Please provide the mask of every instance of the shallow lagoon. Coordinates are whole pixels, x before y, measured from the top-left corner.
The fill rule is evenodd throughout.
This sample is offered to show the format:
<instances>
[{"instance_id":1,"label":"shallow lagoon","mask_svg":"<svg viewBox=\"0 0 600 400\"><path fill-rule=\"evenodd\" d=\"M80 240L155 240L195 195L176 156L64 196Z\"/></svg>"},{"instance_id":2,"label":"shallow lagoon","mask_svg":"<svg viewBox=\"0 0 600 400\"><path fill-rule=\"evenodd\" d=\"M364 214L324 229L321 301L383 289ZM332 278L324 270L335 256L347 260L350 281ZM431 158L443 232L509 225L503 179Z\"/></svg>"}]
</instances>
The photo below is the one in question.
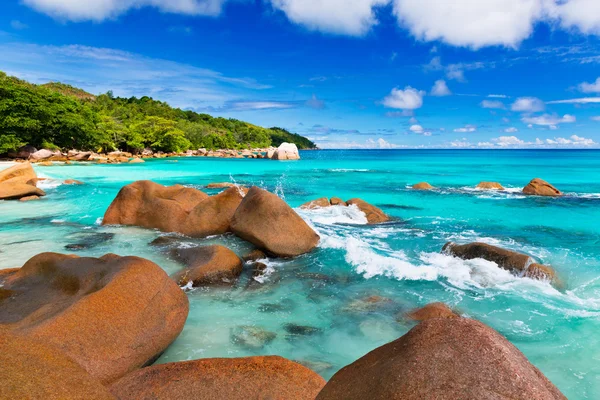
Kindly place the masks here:
<instances>
[{"instance_id":1,"label":"shallow lagoon","mask_svg":"<svg viewBox=\"0 0 600 400\"><path fill-rule=\"evenodd\" d=\"M215 356L232 357L273 353L305 363L328 379L336 370L376 347L397 338L413 326L402 318L403 312L433 301L444 301L468 316L482 320L506 336L571 399L594 399L600 397L600 341L597 334L600 324L600 151L494 151L401 150L395 151L304 151L300 162L280 162L261 160L186 158L150 161L140 165L74 165L36 168L39 174L53 179L42 183L49 195L38 203L0 202L0 268L18 267L35 254L45 251L73 252L79 255L99 256L109 252L150 258L171 274L182 267L168 257L166 249L148 244L163 233L130 227L100 227L98 222L122 185L144 178L168 185L178 183L201 188L208 183L226 181L257 185L277 193L294 207L320 196L359 197L379 206L398 220L379 226L364 226L364 216L352 209L337 208L299 212L322 236L318 250L293 260L268 260L270 275L262 283L253 280L249 269L233 289L198 289L189 292L190 312L184 331L158 362L165 362ZM438 253L448 239L462 243L478 240L528 253L555 267L566 288L555 290L549 284L515 277L484 260L460 261ZM560 199L525 197L517 192L533 177L543 178L568 194ZM223 242L241 255L252 247L231 235L202 239L180 238L178 246ZM481 180L500 181L508 190L499 194L472 190ZM427 181L440 189L432 192L418 192L407 188L418 181ZM86 182L83 186L59 185L67 177ZM253 335L258 329L277 334Z\"/></svg>"}]
</instances>

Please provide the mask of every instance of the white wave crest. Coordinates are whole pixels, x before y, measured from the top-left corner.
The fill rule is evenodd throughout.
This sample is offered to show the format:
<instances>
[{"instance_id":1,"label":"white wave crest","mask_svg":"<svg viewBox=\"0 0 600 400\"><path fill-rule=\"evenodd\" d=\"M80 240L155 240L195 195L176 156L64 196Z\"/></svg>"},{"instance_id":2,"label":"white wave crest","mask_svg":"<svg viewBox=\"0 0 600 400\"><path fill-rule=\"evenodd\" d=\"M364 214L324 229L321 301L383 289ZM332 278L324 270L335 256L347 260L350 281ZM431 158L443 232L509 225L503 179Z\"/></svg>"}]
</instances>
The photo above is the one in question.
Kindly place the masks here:
<instances>
[{"instance_id":1,"label":"white wave crest","mask_svg":"<svg viewBox=\"0 0 600 400\"><path fill-rule=\"evenodd\" d=\"M352 205L347 207L343 206L338 206L320 207L312 209L295 209L304 219L314 223L329 225L342 223L347 224L366 225L368 221L365 214L355 205Z\"/></svg>"}]
</instances>

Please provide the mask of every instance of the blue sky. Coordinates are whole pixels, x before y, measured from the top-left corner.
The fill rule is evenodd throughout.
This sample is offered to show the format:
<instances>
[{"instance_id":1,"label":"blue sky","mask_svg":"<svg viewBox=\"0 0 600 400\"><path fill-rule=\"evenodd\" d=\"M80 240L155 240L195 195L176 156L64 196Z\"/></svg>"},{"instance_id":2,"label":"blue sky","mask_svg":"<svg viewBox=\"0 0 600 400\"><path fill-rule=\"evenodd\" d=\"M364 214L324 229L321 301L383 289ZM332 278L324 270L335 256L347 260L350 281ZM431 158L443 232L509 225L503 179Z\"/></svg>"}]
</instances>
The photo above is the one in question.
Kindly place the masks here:
<instances>
[{"instance_id":1,"label":"blue sky","mask_svg":"<svg viewBox=\"0 0 600 400\"><path fill-rule=\"evenodd\" d=\"M401 148L406 147L459 148L600 147L600 0L245 0L4 0L0 6L0 70L33 82L62 81L98 94L111 90L119 96L148 95L186 109L245 120L264 126L280 126L307 136L324 148Z\"/></svg>"}]
</instances>

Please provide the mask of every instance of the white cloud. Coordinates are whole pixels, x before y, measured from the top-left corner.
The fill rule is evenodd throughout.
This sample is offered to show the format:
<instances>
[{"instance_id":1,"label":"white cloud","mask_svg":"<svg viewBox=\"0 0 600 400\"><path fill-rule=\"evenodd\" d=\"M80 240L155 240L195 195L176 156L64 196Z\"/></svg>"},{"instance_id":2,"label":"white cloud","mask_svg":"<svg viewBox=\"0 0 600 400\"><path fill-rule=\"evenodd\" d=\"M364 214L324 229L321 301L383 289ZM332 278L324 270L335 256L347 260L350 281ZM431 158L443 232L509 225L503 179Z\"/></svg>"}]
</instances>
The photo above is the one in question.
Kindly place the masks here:
<instances>
[{"instance_id":1,"label":"white cloud","mask_svg":"<svg viewBox=\"0 0 600 400\"><path fill-rule=\"evenodd\" d=\"M523 123L543 126L547 126L551 129L557 129L557 125L564 123L572 123L576 122L576 117L572 115L566 114L562 117L556 115L544 114L540 116L535 116L523 117L522 119Z\"/></svg>"},{"instance_id":2,"label":"white cloud","mask_svg":"<svg viewBox=\"0 0 600 400\"><path fill-rule=\"evenodd\" d=\"M490 94L486 97L491 98L505 98L509 97L507 95L499 94Z\"/></svg>"},{"instance_id":3,"label":"white cloud","mask_svg":"<svg viewBox=\"0 0 600 400\"><path fill-rule=\"evenodd\" d=\"M562 145L585 146L583 147L598 145L594 140L582 137L576 135L572 135L570 138L566 139L560 137L552 139L546 139L546 144L556 145L554 144Z\"/></svg>"},{"instance_id":4,"label":"white cloud","mask_svg":"<svg viewBox=\"0 0 600 400\"><path fill-rule=\"evenodd\" d=\"M499 45L514 47L532 33L532 23L543 14L542 0L472 0L450 1L428 0L394 0L394 11L401 24L407 27L411 33L418 39L428 41L440 40L452 45L476 48L492 45Z\"/></svg>"},{"instance_id":5,"label":"white cloud","mask_svg":"<svg viewBox=\"0 0 600 400\"><path fill-rule=\"evenodd\" d=\"M445 81L443 80L437 80L434 84L431 90L431 95L439 97L448 96L452 94Z\"/></svg>"},{"instance_id":6,"label":"white cloud","mask_svg":"<svg viewBox=\"0 0 600 400\"><path fill-rule=\"evenodd\" d=\"M237 101L229 103L228 105L231 110L240 111L260 110L279 109L286 109L295 107L295 105L291 103L284 102L266 101Z\"/></svg>"},{"instance_id":7,"label":"white cloud","mask_svg":"<svg viewBox=\"0 0 600 400\"><path fill-rule=\"evenodd\" d=\"M512 104L511 109L512 111L529 113L542 111L545 109L545 105L543 101L537 98L533 97L520 97Z\"/></svg>"},{"instance_id":8,"label":"white cloud","mask_svg":"<svg viewBox=\"0 0 600 400\"><path fill-rule=\"evenodd\" d=\"M124 13L133 8L139 8L148 6L155 7L164 12L193 15L205 15L214 16L219 15L223 4L227 0L88 0L84 1L78 0L23 0L23 3L35 9L40 12L47 14L55 18L74 21L102 21L106 19L114 18Z\"/></svg>"},{"instance_id":9,"label":"white cloud","mask_svg":"<svg viewBox=\"0 0 600 400\"><path fill-rule=\"evenodd\" d=\"M324 141L318 142L319 147L325 149L385 149L404 148L408 146L398 145L387 141L382 138L377 139L369 138L365 142L347 141Z\"/></svg>"},{"instance_id":10,"label":"white cloud","mask_svg":"<svg viewBox=\"0 0 600 400\"><path fill-rule=\"evenodd\" d=\"M562 26L568 28L576 28L583 33L588 34L596 34L600 33L600 3L596 0L572 0L556 4L552 3L550 7L550 13L554 16L560 18Z\"/></svg>"},{"instance_id":11,"label":"white cloud","mask_svg":"<svg viewBox=\"0 0 600 400\"><path fill-rule=\"evenodd\" d=\"M518 132L518 129L514 127L509 127L504 130L505 133L514 133Z\"/></svg>"},{"instance_id":12,"label":"white cloud","mask_svg":"<svg viewBox=\"0 0 600 400\"><path fill-rule=\"evenodd\" d=\"M476 131L477 129L477 127L473 125L466 125L463 127L454 129L453 131L459 133L471 133Z\"/></svg>"},{"instance_id":13,"label":"white cloud","mask_svg":"<svg viewBox=\"0 0 600 400\"><path fill-rule=\"evenodd\" d=\"M420 125L415 124L415 125L410 126L409 130L412 132L418 133L422 133L424 130L424 128Z\"/></svg>"},{"instance_id":14,"label":"white cloud","mask_svg":"<svg viewBox=\"0 0 600 400\"><path fill-rule=\"evenodd\" d=\"M597 78L595 82L590 83L586 82L584 82L578 85L578 87L581 92L588 93L600 93L600 77L598 78Z\"/></svg>"},{"instance_id":15,"label":"white cloud","mask_svg":"<svg viewBox=\"0 0 600 400\"><path fill-rule=\"evenodd\" d=\"M593 121L600 122L600 116L592 116L590 119Z\"/></svg>"},{"instance_id":16,"label":"white cloud","mask_svg":"<svg viewBox=\"0 0 600 400\"><path fill-rule=\"evenodd\" d=\"M574 135L570 136L572 137L566 138L558 137L550 139L550 138L544 140L537 138L533 141L526 141L514 136L503 136L496 138L494 138L487 142L479 142L477 146L479 147L512 148L556 148L573 147L577 148L595 146L599 145L594 140Z\"/></svg>"},{"instance_id":17,"label":"white cloud","mask_svg":"<svg viewBox=\"0 0 600 400\"><path fill-rule=\"evenodd\" d=\"M446 72L446 77L451 80L455 80L459 82L466 82L466 77L465 79L464 71L459 65L455 64L452 64L447 67Z\"/></svg>"},{"instance_id":18,"label":"white cloud","mask_svg":"<svg viewBox=\"0 0 600 400\"><path fill-rule=\"evenodd\" d=\"M480 104L482 108L495 109L504 109L505 105L500 101L496 100L483 100Z\"/></svg>"},{"instance_id":19,"label":"white cloud","mask_svg":"<svg viewBox=\"0 0 600 400\"><path fill-rule=\"evenodd\" d=\"M523 145L525 144L525 142L515 136L502 136L495 139L492 139L493 142L502 147L510 146Z\"/></svg>"},{"instance_id":20,"label":"white cloud","mask_svg":"<svg viewBox=\"0 0 600 400\"><path fill-rule=\"evenodd\" d=\"M368 32L372 27L378 23L375 13L374 8L388 4L390 0L270 0L274 7L284 12L289 19L293 22L304 26L309 29L328 33L343 34L355 36L361 36Z\"/></svg>"},{"instance_id":21,"label":"white cloud","mask_svg":"<svg viewBox=\"0 0 600 400\"><path fill-rule=\"evenodd\" d=\"M423 97L426 93L424 91L420 91L409 86L408 86L403 90L396 88L392 89L391 93L383 99L383 104L385 107L405 110L413 110L422 107L423 103Z\"/></svg>"},{"instance_id":22,"label":"white cloud","mask_svg":"<svg viewBox=\"0 0 600 400\"><path fill-rule=\"evenodd\" d=\"M550 101L546 103L548 104L585 104L596 103L600 103L600 97L588 97L584 98L579 98L562 100Z\"/></svg>"},{"instance_id":23,"label":"white cloud","mask_svg":"<svg viewBox=\"0 0 600 400\"><path fill-rule=\"evenodd\" d=\"M472 144L464 138L450 142L450 147L459 148L467 148L472 147Z\"/></svg>"}]
</instances>

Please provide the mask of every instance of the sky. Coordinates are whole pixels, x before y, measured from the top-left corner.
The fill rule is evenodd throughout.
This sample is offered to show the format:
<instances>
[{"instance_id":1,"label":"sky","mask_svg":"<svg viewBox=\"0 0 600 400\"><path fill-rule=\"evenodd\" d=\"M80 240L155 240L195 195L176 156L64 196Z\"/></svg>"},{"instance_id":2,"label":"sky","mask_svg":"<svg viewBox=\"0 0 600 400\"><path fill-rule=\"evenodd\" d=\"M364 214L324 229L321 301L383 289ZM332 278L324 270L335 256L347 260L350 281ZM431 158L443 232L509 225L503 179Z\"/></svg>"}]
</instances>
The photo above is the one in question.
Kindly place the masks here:
<instances>
[{"instance_id":1,"label":"sky","mask_svg":"<svg viewBox=\"0 0 600 400\"><path fill-rule=\"evenodd\" d=\"M600 148L600 0L138 0L2 0L0 7L0 70L35 83L61 81L100 95L110 90L117 96L150 96L178 107L267 126L279 126L308 137L324 148Z\"/></svg>"}]
</instances>

